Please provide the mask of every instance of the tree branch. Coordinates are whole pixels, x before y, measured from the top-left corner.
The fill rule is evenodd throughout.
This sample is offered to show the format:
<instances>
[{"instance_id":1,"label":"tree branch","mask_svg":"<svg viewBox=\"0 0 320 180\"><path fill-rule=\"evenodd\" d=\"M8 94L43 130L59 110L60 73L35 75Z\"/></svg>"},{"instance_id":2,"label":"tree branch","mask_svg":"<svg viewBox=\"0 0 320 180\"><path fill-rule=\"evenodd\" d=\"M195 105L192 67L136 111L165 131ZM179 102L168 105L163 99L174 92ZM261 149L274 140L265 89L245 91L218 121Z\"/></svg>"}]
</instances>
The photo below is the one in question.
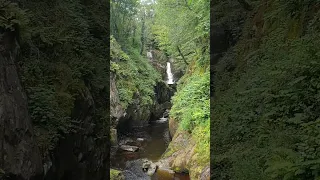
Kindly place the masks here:
<instances>
[{"instance_id":1,"label":"tree branch","mask_svg":"<svg viewBox=\"0 0 320 180\"><path fill-rule=\"evenodd\" d=\"M178 45L177 48L177 49L185 64L188 65L189 65L186 60L179 47Z\"/></svg>"}]
</instances>

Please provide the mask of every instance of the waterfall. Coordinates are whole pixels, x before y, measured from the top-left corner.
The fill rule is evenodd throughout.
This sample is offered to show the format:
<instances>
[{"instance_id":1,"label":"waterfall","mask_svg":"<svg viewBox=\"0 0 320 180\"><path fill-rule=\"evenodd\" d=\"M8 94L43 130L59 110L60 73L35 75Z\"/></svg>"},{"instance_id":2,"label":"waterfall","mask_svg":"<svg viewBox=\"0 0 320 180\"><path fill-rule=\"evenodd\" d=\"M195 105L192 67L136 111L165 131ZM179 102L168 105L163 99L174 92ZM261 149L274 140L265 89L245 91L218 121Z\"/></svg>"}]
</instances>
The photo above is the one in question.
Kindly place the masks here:
<instances>
[{"instance_id":1,"label":"waterfall","mask_svg":"<svg viewBox=\"0 0 320 180\"><path fill-rule=\"evenodd\" d=\"M151 62L153 59L153 57L151 52L147 52L147 56Z\"/></svg>"},{"instance_id":2,"label":"waterfall","mask_svg":"<svg viewBox=\"0 0 320 180\"><path fill-rule=\"evenodd\" d=\"M173 75L171 71L171 66L170 62L167 62L167 73L168 79L167 84L174 84L173 79Z\"/></svg>"}]
</instances>

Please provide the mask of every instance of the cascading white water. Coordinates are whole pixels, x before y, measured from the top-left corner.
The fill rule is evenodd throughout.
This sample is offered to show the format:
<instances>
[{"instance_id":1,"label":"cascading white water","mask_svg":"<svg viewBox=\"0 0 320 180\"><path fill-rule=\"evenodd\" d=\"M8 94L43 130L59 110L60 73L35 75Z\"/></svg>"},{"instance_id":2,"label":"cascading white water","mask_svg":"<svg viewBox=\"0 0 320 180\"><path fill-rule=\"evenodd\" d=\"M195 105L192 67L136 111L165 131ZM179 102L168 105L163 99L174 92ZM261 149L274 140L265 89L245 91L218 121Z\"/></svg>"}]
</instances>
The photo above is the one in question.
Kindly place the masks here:
<instances>
[{"instance_id":1,"label":"cascading white water","mask_svg":"<svg viewBox=\"0 0 320 180\"><path fill-rule=\"evenodd\" d=\"M147 52L147 56L151 62L153 59L153 57L151 52Z\"/></svg>"},{"instance_id":2,"label":"cascading white water","mask_svg":"<svg viewBox=\"0 0 320 180\"><path fill-rule=\"evenodd\" d=\"M168 79L167 84L174 84L173 79L173 75L171 71L171 66L170 62L167 62L167 73Z\"/></svg>"}]
</instances>

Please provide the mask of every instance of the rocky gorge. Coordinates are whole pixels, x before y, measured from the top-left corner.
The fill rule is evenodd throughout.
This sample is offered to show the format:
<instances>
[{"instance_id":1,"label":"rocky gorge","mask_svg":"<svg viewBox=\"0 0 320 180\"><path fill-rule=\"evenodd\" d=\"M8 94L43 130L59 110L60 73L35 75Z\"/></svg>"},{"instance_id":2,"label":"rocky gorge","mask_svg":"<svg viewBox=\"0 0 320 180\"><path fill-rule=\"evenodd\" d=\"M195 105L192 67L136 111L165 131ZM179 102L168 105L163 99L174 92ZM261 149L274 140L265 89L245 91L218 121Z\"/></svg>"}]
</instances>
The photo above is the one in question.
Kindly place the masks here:
<instances>
[{"instance_id":1,"label":"rocky gorge","mask_svg":"<svg viewBox=\"0 0 320 180\"><path fill-rule=\"evenodd\" d=\"M46 2L34 0L30 1L11 1L5 0L0 3L1 18L0 23L0 135L0 179L13 180L56 180L71 179L88 180L109 179L108 166L109 149L108 132L108 117L104 115L109 104L107 94L109 86L106 70L98 67L108 67L106 47L101 31L104 27L99 21L93 20L92 15L82 16L94 10L98 16L106 16L102 9L108 6L107 0L103 3L96 1L92 4L78 1L62 1ZM94 84L95 79L106 79L106 81L99 80L99 85ZM87 76L91 68L92 75Z\"/></svg>"}]
</instances>

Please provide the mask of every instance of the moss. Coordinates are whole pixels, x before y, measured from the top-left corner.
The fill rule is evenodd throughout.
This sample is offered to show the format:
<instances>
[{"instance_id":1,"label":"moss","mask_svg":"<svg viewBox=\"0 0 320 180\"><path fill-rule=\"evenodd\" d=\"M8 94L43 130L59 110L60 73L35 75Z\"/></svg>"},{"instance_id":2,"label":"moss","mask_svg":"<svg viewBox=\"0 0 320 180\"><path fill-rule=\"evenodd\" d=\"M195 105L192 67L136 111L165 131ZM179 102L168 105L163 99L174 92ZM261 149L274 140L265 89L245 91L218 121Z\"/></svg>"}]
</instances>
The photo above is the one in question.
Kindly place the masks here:
<instances>
[{"instance_id":1,"label":"moss","mask_svg":"<svg viewBox=\"0 0 320 180\"><path fill-rule=\"evenodd\" d=\"M111 129L110 132L110 138L111 144L115 145L116 143L117 145L117 130L115 129Z\"/></svg>"},{"instance_id":2,"label":"moss","mask_svg":"<svg viewBox=\"0 0 320 180\"><path fill-rule=\"evenodd\" d=\"M0 178L2 174L3 176L5 173L5 171L4 170L0 168Z\"/></svg>"},{"instance_id":3,"label":"moss","mask_svg":"<svg viewBox=\"0 0 320 180\"><path fill-rule=\"evenodd\" d=\"M164 153L162 157L165 158L169 157L175 153L176 151L177 150L173 147L172 146L174 145L170 144L165 153Z\"/></svg>"},{"instance_id":4,"label":"moss","mask_svg":"<svg viewBox=\"0 0 320 180\"><path fill-rule=\"evenodd\" d=\"M124 180L125 179L121 171L116 170L114 169L110 169L110 180Z\"/></svg>"},{"instance_id":5,"label":"moss","mask_svg":"<svg viewBox=\"0 0 320 180\"><path fill-rule=\"evenodd\" d=\"M148 106L153 104L154 94L154 87L161 79L160 73L155 70L145 57L141 56L136 48L128 48L127 52L123 51L117 41L111 36L110 46L112 59L111 66L111 70L114 71L117 76L116 85L118 89L120 101L123 108L127 108L134 100L138 98L140 105L144 106Z\"/></svg>"},{"instance_id":6,"label":"moss","mask_svg":"<svg viewBox=\"0 0 320 180\"><path fill-rule=\"evenodd\" d=\"M178 172L182 171L181 170L181 168L177 166L175 167L173 167L173 171Z\"/></svg>"},{"instance_id":7,"label":"moss","mask_svg":"<svg viewBox=\"0 0 320 180\"><path fill-rule=\"evenodd\" d=\"M196 143L195 148L195 161L198 166L198 169L197 173L201 173L202 170L209 164L210 160L210 120L209 122L208 120L206 125L196 127L192 135L192 137Z\"/></svg>"},{"instance_id":8,"label":"moss","mask_svg":"<svg viewBox=\"0 0 320 180\"><path fill-rule=\"evenodd\" d=\"M319 128L318 124L319 110L317 103L319 99L318 93L319 75L319 31L317 27L320 23L313 15L306 15L311 7L315 6L315 1L290 1L276 1L269 3L270 7L267 11L264 20L269 22L259 47L255 47L251 46L254 38L244 36L221 60L217 65L215 76L215 100L212 113L214 114L212 144L215 155L212 162L217 165L216 174L218 180L228 176L232 179L248 180L255 179L259 176L263 179L315 179L313 165L319 164L318 157L314 155L320 143L314 141L313 137L319 137ZM224 62L235 61L237 65L232 72L228 71ZM246 47L251 47L247 51L241 51ZM292 3L298 3L294 9ZM246 21L252 21L250 16ZM298 4L302 2L306 4Z\"/></svg>"}]
</instances>

